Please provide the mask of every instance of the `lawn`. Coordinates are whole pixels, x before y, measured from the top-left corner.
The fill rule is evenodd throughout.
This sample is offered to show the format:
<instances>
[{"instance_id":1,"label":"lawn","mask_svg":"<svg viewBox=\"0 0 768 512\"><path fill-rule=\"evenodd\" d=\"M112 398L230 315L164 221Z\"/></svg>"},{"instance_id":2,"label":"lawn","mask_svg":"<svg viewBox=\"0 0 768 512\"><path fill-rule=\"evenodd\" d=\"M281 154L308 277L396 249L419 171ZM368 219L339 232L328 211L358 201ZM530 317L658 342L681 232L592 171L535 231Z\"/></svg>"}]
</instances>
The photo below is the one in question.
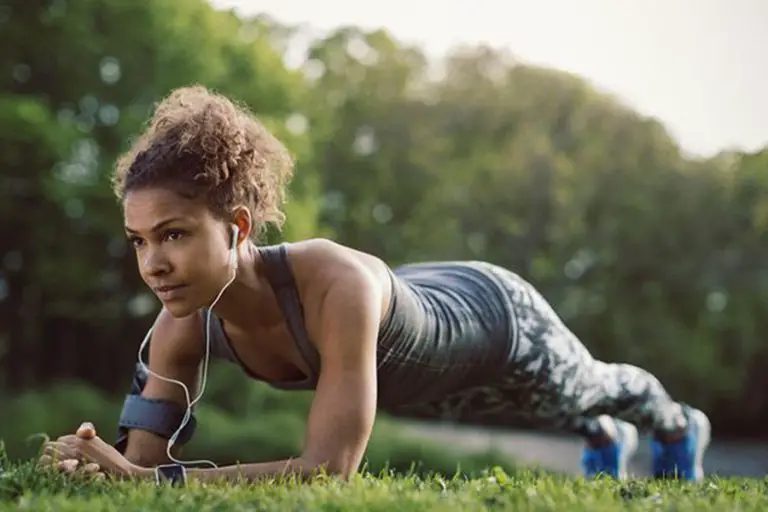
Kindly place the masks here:
<instances>
[{"instance_id":1,"label":"lawn","mask_svg":"<svg viewBox=\"0 0 768 512\"><path fill-rule=\"evenodd\" d=\"M672 510L710 511L768 510L768 480L728 479L710 479L701 484L639 480L620 483L607 479L587 481L583 479L523 470L508 474L496 467L475 478L453 477L380 474L360 474L347 483L325 478L303 484L288 481L253 484L191 484L185 489L159 487L146 483L91 481L38 470L32 462L11 464L6 461L4 471L0 477L0 510L54 510L58 511L133 510L169 511L180 510L221 510L298 511L302 510L367 511L447 511L502 510L561 511Z\"/></svg>"}]
</instances>

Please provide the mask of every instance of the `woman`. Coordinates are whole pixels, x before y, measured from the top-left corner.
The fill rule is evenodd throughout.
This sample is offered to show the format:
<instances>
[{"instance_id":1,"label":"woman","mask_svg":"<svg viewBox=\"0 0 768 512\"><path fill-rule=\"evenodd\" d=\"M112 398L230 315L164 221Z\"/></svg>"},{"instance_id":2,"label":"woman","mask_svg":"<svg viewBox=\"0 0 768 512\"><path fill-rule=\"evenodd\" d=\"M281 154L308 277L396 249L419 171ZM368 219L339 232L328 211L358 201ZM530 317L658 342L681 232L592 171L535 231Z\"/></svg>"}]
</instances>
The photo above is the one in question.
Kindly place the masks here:
<instances>
[{"instance_id":1,"label":"woman","mask_svg":"<svg viewBox=\"0 0 768 512\"><path fill-rule=\"evenodd\" d=\"M587 476L603 473L624 479L627 462L637 447L637 428L652 432L653 475L698 480L703 477L701 460L710 438L710 425L704 413L673 401L653 374L634 366L596 361L535 289L512 271L482 262L449 262L406 265L393 270L374 256L321 239L261 247L252 242L269 222L280 227L285 189L292 174L292 162L283 146L245 110L200 86L176 90L159 105L146 132L118 162L113 182L123 208L126 234L135 248L140 274L164 305L149 336L149 368L141 363L121 418L121 435L115 448L92 435L63 437L45 446L44 461L72 459L59 467L72 469L82 460L113 474L142 478L251 479L288 472L306 476L319 469L346 477L358 470L378 409L394 413L472 421L495 418L514 423L555 427L582 435L586 441L582 463ZM189 392L209 352L239 364L248 375L284 389L312 389L315 393L308 419L305 449L296 459L185 471L169 447L183 445L194 431Z\"/></svg>"}]
</instances>

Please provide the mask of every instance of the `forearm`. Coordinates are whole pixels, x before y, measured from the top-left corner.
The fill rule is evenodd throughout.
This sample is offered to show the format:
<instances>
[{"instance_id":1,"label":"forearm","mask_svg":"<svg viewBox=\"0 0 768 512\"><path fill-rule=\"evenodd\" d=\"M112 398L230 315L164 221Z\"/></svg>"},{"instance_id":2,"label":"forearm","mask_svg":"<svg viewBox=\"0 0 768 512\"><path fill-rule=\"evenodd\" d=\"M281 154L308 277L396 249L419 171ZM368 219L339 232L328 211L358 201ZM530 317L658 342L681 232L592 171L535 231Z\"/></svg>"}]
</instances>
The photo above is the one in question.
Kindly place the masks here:
<instances>
[{"instance_id":1,"label":"forearm","mask_svg":"<svg viewBox=\"0 0 768 512\"><path fill-rule=\"evenodd\" d=\"M168 441L150 432L134 429L128 432L128 439L125 452L126 459L137 466L147 467L151 468L161 464L166 464L172 461L167 456L167 447ZM173 445L171 453L175 459L181 456L180 445Z\"/></svg>"},{"instance_id":2,"label":"forearm","mask_svg":"<svg viewBox=\"0 0 768 512\"><path fill-rule=\"evenodd\" d=\"M221 481L233 482L244 481L251 482L267 480L284 476L289 478L296 477L303 481L308 480L322 471L326 474L332 473L321 465L311 462L301 457L295 458L269 462L240 464L213 468L187 468L187 477L188 481L210 482ZM155 476L154 468L139 467L135 469L134 476L139 479L149 479L154 480Z\"/></svg>"}]
</instances>

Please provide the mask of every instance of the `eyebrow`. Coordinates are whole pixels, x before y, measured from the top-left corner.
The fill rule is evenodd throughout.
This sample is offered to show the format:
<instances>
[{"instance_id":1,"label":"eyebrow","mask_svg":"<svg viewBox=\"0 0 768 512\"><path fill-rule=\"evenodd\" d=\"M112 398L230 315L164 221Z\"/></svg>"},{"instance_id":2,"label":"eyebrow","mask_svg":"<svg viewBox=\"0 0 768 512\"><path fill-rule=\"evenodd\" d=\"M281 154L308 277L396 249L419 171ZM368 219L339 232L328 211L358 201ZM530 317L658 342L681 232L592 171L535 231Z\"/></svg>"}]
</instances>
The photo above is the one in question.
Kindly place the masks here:
<instances>
[{"instance_id":1,"label":"eyebrow","mask_svg":"<svg viewBox=\"0 0 768 512\"><path fill-rule=\"evenodd\" d=\"M184 220L178 217L173 217L162 221L154 225L150 230L151 232L155 232L170 224L174 222L180 221ZM138 232L125 225L125 231L134 234Z\"/></svg>"}]
</instances>

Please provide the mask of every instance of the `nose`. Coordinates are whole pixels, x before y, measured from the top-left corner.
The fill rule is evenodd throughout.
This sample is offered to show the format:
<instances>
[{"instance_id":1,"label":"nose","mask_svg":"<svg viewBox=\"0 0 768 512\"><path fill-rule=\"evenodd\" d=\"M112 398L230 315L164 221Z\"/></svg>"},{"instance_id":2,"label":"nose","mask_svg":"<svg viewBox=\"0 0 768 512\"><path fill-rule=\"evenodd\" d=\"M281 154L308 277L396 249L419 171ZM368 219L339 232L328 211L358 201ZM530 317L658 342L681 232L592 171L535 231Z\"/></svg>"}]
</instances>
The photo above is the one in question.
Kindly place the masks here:
<instances>
[{"instance_id":1,"label":"nose","mask_svg":"<svg viewBox=\"0 0 768 512\"><path fill-rule=\"evenodd\" d=\"M163 250L156 246L148 246L144 249L141 260L142 268L142 273L149 276L156 276L166 274L170 271L170 262Z\"/></svg>"}]
</instances>

